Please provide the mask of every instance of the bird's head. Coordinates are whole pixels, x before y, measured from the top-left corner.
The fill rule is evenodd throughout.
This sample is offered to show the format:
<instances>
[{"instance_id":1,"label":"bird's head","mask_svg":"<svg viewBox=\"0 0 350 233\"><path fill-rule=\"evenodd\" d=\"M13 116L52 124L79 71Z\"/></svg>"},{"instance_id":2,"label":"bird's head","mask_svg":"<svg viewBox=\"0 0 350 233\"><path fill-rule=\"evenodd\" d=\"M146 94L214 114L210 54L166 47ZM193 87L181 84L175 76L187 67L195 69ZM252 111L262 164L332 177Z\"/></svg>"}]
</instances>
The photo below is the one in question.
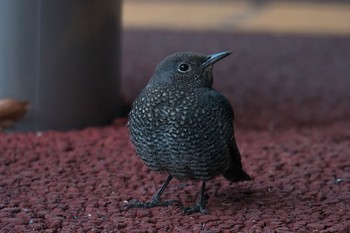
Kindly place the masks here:
<instances>
[{"instance_id":1,"label":"bird's head","mask_svg":"<svg viewBox=\"0 0 350 233\"><path fill-rule=\"evenodd\" d=\"M231 54L231 52L222 52L209 55L205 55L191 52L178 52L167 57L162 61L158 65L148 85L149 86L164 86L175 85L180 88L183 87L211 87L213 83L213 74L212 72L213 64Z\"/></svg>"}]
</instances>

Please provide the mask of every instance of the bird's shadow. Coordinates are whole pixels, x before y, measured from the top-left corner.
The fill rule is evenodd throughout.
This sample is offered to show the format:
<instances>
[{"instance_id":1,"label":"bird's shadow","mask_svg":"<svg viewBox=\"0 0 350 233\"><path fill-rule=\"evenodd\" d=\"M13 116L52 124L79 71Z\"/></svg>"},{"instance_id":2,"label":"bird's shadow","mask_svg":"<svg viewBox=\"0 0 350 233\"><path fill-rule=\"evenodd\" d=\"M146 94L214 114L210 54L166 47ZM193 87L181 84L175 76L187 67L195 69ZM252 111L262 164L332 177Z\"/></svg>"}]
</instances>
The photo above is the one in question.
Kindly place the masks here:
<instances>
[{"instance_id":1,"label":"bird's shadow","mask_svg":"<svg viewBox=\"0 0 350 233\"><path fill-rule=\"evenodd\" d=\"M213 182L212 185L208 185L208 188L206 192L207 200L207 206L211 211L216 210L233 210L235 211L243 209L253 209L262 208L273 205L278 199L281 206L288 205L288 198L283 199L276 191L268 187L256 187L253 181L247 181L249 182L244 182L232 184L229 183L224 185L220 182Z\"/></svg>"}]
</instances>

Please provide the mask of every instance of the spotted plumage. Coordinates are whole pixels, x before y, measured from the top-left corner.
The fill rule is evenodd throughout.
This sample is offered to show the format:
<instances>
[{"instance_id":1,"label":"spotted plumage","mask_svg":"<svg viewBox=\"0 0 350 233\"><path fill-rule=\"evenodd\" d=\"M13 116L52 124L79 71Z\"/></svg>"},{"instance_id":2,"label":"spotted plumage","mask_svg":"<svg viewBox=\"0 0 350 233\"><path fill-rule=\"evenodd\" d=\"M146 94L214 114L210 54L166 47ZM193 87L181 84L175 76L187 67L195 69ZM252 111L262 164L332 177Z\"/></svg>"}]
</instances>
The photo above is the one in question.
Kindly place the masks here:
<instances>
[{"instance_id":1,"label":"spotted plumage","mask_svg":"<svg viewBox=\"0 0 350 233\"><path fill-rule=\"evenodd\" d=\"M200 54L188 52L180 52L167 57L158 65L152 78L136 100L129 115L129 128L131 140L134 145L139 156L151 170L168 173L168 182L174 177L181 180L198 180L203 182L202 194L204 194L205 182L219 175L224 175L224 177L232 181L250 180L249 176L242 170L240 154L235 142L233 131L233 110L228 100L222 95L212 88L213 80L212 68L214 63L229 55L229 51L207 56ZM131 205L133 207L152 207L158 204L161 193L155 196L150 203L142 203L138 202ZM196 207L187 209L188 212L204 211L204 195Z\"/></svg>"}]
</instances>

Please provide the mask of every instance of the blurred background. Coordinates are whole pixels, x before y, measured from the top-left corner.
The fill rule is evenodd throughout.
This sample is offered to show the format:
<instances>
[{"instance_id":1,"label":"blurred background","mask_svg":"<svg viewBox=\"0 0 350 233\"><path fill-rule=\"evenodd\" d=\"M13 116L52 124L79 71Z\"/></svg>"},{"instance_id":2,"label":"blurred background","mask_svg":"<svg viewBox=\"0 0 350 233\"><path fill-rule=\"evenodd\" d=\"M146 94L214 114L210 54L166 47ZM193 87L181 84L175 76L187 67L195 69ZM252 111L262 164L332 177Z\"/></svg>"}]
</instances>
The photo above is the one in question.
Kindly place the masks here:
<instances>
[{"instance_id":1,"label":"blurred background","mask_svg":"<svg viewBox=\"0 0 350 233\"><path fill-rule=\"evenodd\" d=\"M226 0L126 0L122 2L118 0L61 0L35 0L31 2L24 0L2 0L0 7L0 130L16 121L30 108L25 118L17 123L16 129L23 130L70 129L109 124L117 117L126 117L132 103L150 79L156 66L165 56L180 51L192 51L207 54L230 50L233 55L214 66L214 87L228 98L234 107L237 126L248 129L269 129L307 126L322 126L349 119L350 113L350 1L302 0L248 0L242 1ZM22 101L12 108L12 114L8 110L9 101L3 102L4 98L14 98Z\"/></svg>"},{"instance_id":2,"label":"blurred background","mask_svg":"<svg viewBox=\"0 0 350 233\"><path fill-rule=\"evenodd\" d=\"M0 0L0 131L16 123L14 130L24 131L61 130L67 130L102 125L112 122L119 111L120 102L119 91L120 66L121 0L106 0L102 1L94 0L29 0ZM20 119L25 113L25 117Z\"/></svg>"},{"instance_id":3,"label":"blurred background","mask_svg":"<svg viewBox=\"0 0 350 233\"><path fill-rule=\"evenodd\" d=\"M171 53L186 50L209 54L229 50L234 54L214 66L214 87L228 97L235 110L237 126L247 129L269 129L307 126L322 126L349 119L350 112L350 3L346 1L319 1L315 0L283 1L235 1L221 0L189 1L177 0L173 1L147 0L126 0L123 5L122 72L122 81L121 90L126 106L130 105L150 78L158 62Z\"/></svg>"}]
</instances>

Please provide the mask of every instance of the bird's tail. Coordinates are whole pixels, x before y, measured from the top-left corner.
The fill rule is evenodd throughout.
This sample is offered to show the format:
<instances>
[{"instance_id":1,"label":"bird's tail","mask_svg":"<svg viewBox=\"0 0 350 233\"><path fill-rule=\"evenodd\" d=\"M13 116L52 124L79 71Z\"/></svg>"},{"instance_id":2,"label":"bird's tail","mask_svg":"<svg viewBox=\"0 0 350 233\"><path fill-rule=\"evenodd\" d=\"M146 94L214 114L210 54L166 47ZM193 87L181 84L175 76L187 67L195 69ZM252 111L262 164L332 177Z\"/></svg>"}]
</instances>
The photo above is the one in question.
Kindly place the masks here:
<instances>
[{"instance_id":1,"label":"bird's tail","mask_svg":"<svg viewBox=\"0 0 350 233\"><path fill-rule=\"evenodd\" d=\"M243 170L241 162L241 156L235 141L233 137L233 139L229 144L228 143L231 157L231 163L228 169L224 172L223 176L227 179L233 182L243 181L252 180L252 178Z\"/></svg>"},{"instance_id":2,"label":"bird's tail","mask_svg":"<svg viewBox=\"0 0 350 233\"><path fill-rule=\"evenodd\" d=\"M240 168L238 168L230 167L223 175L226 179L233 182L244 181L252 180L252 179L245 171Z\"/></svg>"}]
</instances>

